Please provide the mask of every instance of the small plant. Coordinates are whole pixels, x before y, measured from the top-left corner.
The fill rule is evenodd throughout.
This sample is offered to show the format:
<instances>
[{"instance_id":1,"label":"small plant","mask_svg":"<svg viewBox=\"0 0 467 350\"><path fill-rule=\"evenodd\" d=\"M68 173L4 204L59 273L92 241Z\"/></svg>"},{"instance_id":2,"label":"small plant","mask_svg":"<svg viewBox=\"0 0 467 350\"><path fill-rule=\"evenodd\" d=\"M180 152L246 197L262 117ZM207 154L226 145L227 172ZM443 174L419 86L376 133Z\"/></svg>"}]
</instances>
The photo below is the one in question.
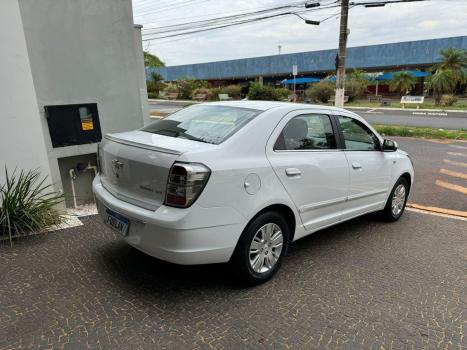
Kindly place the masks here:
<instances>
[{"instance_id":1,"label":"small plant","mask_svg":"<svg viewBox=\"0 0 467 350\"><path fill-rule=\"evenodd\" d=\"M456 96L452 94L444 94L446 95L442 95L440 101L440 105L444 107L449 106L451 106L458 101Z\"/></svg>"},{"instance_id":2,"label":"small plant","mask_svg":"<svg viewBox=\"0 0 467 350\"><path fill-rule=\"evenodd\" d=\"M306 91L306 96L312 98L313 101L321 102L323 103L327 103L331 97L331 96L335 94L335 85L328 81L324 80L314 84L309 88Z\"/></svg>"},{"instance_id":3,"label":"small plant","mask_svg":"<svg viewBox=\"0 0 467 350\"><path fill-rule=\"evenodd\" d=\"M227 94L233 99L239 99L241 98L241 94L242 88L240 85L230 85L223 87L219 88L219 93L223 94Z\"/></svg>"},{"instance_id":4,"label":"small plant","mask_svg":"<svg viewBox=\"0 0 467 350\"><path fill-rule=\"evenodd\" d=\"M23 171L10 173L5 169L6 184L0 185L0 237L8 236L11 244L12 237L28 232L32 232L40 230L52 225L59 224L61 220L61 215L54 207L64 200L62 195L52 190L50 185L45 184L46 177L41 179L40 174L37 170L25 172Z\"/></svg>"}]
</instances>

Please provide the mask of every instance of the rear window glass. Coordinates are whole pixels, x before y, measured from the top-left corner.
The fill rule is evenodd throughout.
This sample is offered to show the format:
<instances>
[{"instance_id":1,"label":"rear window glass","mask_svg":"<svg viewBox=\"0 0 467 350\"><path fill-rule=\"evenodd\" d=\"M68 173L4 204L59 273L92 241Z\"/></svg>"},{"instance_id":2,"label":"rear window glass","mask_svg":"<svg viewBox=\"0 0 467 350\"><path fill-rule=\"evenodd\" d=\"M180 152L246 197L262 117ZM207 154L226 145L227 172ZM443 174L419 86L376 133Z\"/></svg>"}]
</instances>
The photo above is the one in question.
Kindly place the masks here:
<instances>
[{"instance_id":1,"label":"rear window glass","mask_svg":"<svg viewBox=\"0 0 467 350\"><path fill-rule=\"evenodd\" d=\"M245 125L262 111L257 110L226 106L214 106L203 105L189 107L176 112L168 117L152 123L140 130L152 133L171 137L182 138L213 144L219 144L231 136Z\"/></svg>"}]
</instances>

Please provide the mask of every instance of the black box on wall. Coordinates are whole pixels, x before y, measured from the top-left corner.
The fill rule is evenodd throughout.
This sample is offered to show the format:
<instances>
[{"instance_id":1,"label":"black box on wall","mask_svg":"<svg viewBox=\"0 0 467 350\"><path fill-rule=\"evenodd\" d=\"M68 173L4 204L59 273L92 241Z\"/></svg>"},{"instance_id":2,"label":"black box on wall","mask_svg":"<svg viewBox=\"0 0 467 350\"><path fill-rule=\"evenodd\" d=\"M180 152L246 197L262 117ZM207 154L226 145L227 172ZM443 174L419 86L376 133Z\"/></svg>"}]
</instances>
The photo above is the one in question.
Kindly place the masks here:
<instances>
[{"instance_id":1,"label":"black box on wall","mask_svg":"<svg viewBox=\"0 0 467 350\"><path fill-rule=\"evenodd\" d=\"M54 148L68 146L100 142L102 138L97 106L96 102L88 104L61 105L49 106L45 106L45 110L52 144Z\"/></svg>"}]
</instances>

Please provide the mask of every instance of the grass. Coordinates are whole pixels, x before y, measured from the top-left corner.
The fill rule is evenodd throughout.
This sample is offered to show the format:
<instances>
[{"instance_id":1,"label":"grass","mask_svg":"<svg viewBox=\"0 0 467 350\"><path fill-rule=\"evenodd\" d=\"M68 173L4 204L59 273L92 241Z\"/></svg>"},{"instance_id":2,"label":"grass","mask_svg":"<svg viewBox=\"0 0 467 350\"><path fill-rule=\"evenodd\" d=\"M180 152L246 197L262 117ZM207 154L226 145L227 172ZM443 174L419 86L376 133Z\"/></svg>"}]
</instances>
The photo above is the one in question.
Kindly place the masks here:
<instances>
[{"instance_id":1,"label":"grass","mask_svg":"<svg viewBox=\"0 0 467 350\"><path fill-rule=\"evenodd\" d=\"M420 109L430 109L453 110L467 110L467 99L463 98L459 98L457 102L453 106L442 107L436 104L432 98L425 98L425 103L420 106ZM380 102L363 100L362 99L347 103L346 102L345 107L359 107L378 108L383 107ZM383 106L389 108L402 108L402 105L400 103L400 99L391 99L391 106ZM416 105L412 105L408 104L405 108L408 109L416 109Z\"/></svg>"},{"instance_id":2,"label":"grass","mask_svg":"<svg viewBox=\"0 0 467 350\"><path fill-rule=\"evenodd\" d=\"M467 140L467 129L455 130L448 130L432 128L416 127L403 126L381 125L372 125L381 135L386 136L393 136L412 137L432 139L442 139L463 140Z\"/></svg>"}]
</instances>

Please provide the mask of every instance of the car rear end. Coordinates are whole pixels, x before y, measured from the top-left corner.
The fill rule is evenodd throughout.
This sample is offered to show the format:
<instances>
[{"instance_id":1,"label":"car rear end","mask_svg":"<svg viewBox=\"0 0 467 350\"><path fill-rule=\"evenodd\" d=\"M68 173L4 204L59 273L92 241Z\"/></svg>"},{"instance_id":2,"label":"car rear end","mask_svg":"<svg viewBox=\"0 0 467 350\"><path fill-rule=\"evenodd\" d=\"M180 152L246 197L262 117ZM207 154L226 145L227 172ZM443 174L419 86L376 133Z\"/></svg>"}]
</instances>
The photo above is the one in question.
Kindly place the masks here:
<instances>
[{"instance_id":1,"label":"car rear end","mask_svg":"<svg viewBox=\"0 0 467 350\"><path fill-rule=\"evenodd\" d=\"M160 259L179 264L199 264L225 262L230 259L238 238L246 224L245 218L232 208L227 206L208 208L197 205L197 199L209 190L209 178L216 176L215 164L210 161L210 152L218 152L218 142L212 142L212 136L220 134L224 139L226 132L233 128L229 123L222 125L199 117L193 125L192 117L189 126L183 120L173 124L171 119L152 128L124 133L107 135L99 146L98 156L100 169L99 175L94 179L93 186L98 210L104 222L131 245L142 251ZM190 152L204 153L206 161L193 163L188 161ZM211 135L204 135L207 124L210 129ZM188 134L179 137L182 129ZM222 128L222 132L214 128Z\"/></svg>"}]
</instances>

